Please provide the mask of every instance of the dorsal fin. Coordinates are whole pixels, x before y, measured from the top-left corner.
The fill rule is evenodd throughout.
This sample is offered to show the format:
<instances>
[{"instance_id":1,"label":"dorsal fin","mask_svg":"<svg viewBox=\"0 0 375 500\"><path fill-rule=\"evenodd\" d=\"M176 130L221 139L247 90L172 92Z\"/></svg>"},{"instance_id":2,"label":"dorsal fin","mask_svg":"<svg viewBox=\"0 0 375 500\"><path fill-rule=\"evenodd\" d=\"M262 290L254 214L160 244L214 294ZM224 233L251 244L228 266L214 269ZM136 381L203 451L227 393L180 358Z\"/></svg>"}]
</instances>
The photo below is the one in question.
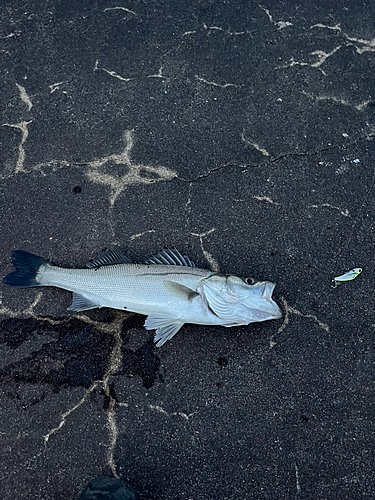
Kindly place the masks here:
<instances>
[{"instance_id":1,"label":"dorsal fin","mask_svg":"<svg viewBox=\"0 0 375 500\"><path fill-rule=\"evenodd\" d=\"M173 265L190 267L194 268L197 266L186 256L182 256L178 250L174 249L165 249L151 257L144 262L145 264L166 265Z\"/></svg>"},{"instance_id":2,"label":"dorsal fin","mask_svg":"<svg viewBox=\"0 0 375 500\"><path fill-rule=\"evenodd\" d=\"M125 256L118 250L109 250L104 252L94 259L86 264L86 267L91 268L95 268L103 266L121 264L130 264L133 262Z\"/></svg>"}]
</instances>

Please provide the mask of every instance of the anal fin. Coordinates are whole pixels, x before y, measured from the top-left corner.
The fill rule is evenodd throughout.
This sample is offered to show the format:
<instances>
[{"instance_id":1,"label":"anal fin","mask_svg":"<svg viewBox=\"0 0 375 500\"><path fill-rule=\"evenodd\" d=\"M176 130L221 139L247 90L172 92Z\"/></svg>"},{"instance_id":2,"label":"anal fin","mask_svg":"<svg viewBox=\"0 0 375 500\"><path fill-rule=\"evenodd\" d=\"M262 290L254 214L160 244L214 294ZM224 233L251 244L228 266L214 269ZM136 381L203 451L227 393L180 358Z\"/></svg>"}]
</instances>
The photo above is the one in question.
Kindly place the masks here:
<instances>
[{"instance_id":1,"label":"anal fin","mask_svg":"<svg viewBox=\"0 0 375 500\"><path fill-rule=\"evenodd\" d=\"M74 311L83 311L102 307L98 304L97 304L90 299L78 293L74 292L73 295L73 301L71 305L67 310Z\"/></svg>"},{"instance_id":2,"label":"anal fin","mask_svg":"<svg viewBox=\"0 0 375 500\"><path fill-rule=\"evenodd\" d=\"M145 321L144 326L147 330L156 330L155 334L154 341L157 347L161 347L164 343L171 339L180 329L183 326L184 322L180 320L167 315L159 314L150 314Z\"/></svg>"}]
</instances>

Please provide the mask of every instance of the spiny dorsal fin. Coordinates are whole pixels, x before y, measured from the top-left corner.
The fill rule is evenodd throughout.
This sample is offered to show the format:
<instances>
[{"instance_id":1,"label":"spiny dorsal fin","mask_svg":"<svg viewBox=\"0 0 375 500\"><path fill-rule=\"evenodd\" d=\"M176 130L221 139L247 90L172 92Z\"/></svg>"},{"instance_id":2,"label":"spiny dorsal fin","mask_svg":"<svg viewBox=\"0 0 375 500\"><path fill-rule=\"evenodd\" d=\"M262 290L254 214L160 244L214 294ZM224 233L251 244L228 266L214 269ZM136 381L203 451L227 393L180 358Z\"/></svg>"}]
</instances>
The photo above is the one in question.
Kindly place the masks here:
<instances>
[{"instance_id":1,"label":"spiny dorsal fin","mask_svg":"<svg viewBox=\"0 0 375 500\"><path fill-rule=\"evenodd\" d=\"M190 267L195 268L196 266L186 255L182 256L178 250L174 249L165 249L151 257L144 262L145 264L166 265L173 265Z\"/></svg>"},{"instance_id":2,"label":"spiny dorsal fin","mask_svg":"<svg viewBox=\"0 0 375 500\"><path fill-rule=\"evenodd\" d=\"M86 267L90 268L94 268L103 266L121 264L130 264L133 262L125 256L118 250L108 250L86 264Z\"/></svg>"}]
</instances>

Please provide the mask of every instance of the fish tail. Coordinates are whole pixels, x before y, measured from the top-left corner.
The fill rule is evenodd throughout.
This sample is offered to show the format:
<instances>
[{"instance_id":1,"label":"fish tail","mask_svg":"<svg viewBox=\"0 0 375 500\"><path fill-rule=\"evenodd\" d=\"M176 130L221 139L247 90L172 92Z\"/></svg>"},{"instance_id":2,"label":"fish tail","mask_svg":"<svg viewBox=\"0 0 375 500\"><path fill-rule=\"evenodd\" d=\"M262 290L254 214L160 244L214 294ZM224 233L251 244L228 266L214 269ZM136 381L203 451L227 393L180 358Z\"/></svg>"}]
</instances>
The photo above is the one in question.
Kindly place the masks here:
<instances>
[{"instance_id":1,"label":"fish tail","mask_svg":"<svg viewBox=\"0 0 375 500\"><path fill-rule=\"evenodd\" d=\"M41 286L42 284L37 278L38 273L41 266L51 265L49 261L33 254L20 250L16 250L12 252L12 263L15 269L13 273L8 274L3 280L4 284L14 287L30 287Z\"/></svg>"}]
</instances>

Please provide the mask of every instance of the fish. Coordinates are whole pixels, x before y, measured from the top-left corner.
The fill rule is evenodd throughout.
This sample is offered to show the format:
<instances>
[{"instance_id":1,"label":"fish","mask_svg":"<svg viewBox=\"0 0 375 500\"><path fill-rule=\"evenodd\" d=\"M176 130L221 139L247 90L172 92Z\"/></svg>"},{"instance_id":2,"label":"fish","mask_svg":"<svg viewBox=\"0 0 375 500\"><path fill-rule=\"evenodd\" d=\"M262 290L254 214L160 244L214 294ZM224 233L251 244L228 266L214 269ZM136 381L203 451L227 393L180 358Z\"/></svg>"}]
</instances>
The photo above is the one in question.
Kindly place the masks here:
<instances>
[{"instance_id":1,"label":"fish","mask_svg":"<svg viewBox=\"0 0 375 500\"><path fill-rule=\"evenodd\" d=\"M86 268L66 268L60 267L43 258L22 250L15 250L12 254L12 262L15 270L3 279L4 284L14 287L52 286L73 292L73 301L68 311L84 311L96 308L107 307L147 315L144 326L148 330L156 330L154 340L157 347L161 346L175 335L185 323L231 327L282 318L281 310L271 296L276 285L268 281L256 281L251 278L244 278L229 274L221 274L210 270L197 268L195 264L186 256L181 255L176 249L165 249L141 263L134 263L117 249L111 249L104 252L86 264Z\"/></svg>"}]
</instances>

